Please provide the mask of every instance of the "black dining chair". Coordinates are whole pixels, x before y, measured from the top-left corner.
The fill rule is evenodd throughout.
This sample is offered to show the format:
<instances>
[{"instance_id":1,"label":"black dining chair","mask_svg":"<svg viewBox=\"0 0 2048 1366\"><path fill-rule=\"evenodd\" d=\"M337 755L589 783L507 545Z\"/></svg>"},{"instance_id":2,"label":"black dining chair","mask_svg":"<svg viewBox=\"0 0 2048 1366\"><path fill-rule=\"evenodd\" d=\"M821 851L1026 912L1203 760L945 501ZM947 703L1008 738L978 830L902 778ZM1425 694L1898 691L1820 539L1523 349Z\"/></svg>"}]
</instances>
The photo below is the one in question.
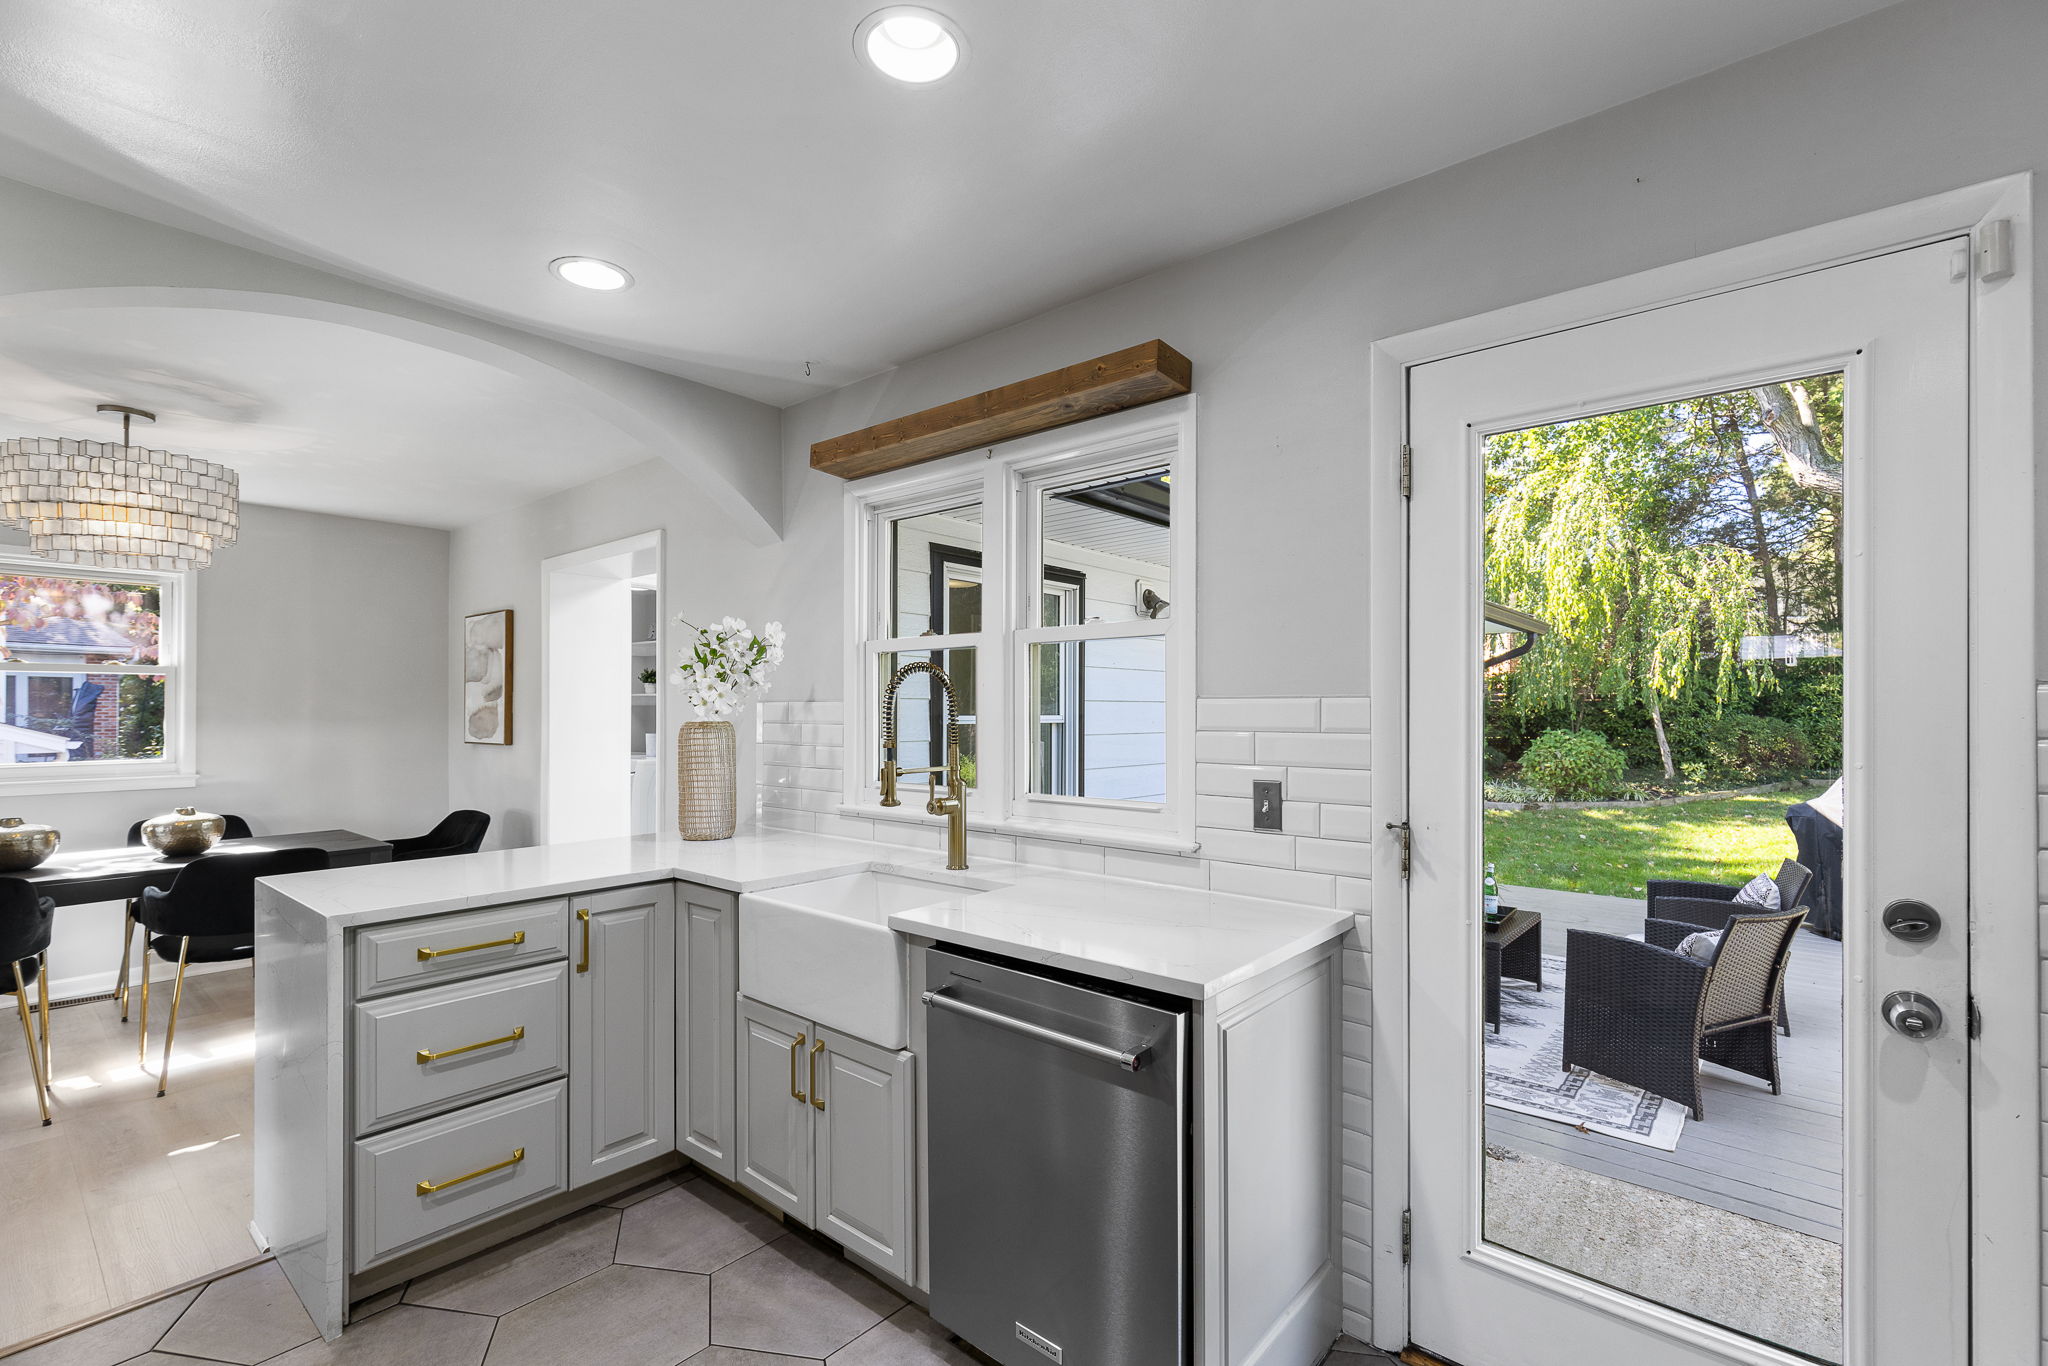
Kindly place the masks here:
<instances>
[{"instance_id":1,"label":"black dining chair","mask_svg":"<svg viewBox=\"0 0 2048 1366\"><path fill-rule=\"evenodd\" d=\"M6 963L10 977L0 981L0 990L12 991L28 1053L43 1126L52 1124L47 1095L50 1086L49 997L47 952L51 942L56 902L37 896L30 884L16 878L0 878L0 963ZM40 1045L29 1021L30 1012L29 985L39 984Z\"/></svg>"},{"instance_id":2,"label":"black dining chair","mask_svg":"<svg viewBox=\"0 0 2048 1366\"><path fill-rule=\"evenodd\" d=\"M117 973L115 992L121 1011L120 1019L124 1024L129 1020L130 972L134 930L137 924L137 901L131 898L126 905L123 954ZM253 832L243 816L228 814L222 817L224 824L223 839L253 839ZM136 821L128 830L125 842L128 847L144 846L143 828L145 821Z\"/></svg>"},{"instance_id":3,"label":"black dining chair","mask_svg":"<svg viewBox=\"0 0 2048 1366\"><path fill-rule=\"evenodd\" d=\"M468 854L478 852L492 819L487 813L473 810L458 810L448 815L427 834L390 840L393 862Z\"/></svg>"},{"instance_id":4,"label":"black dining chair","mask_svg":"<svg viewBox=\"0 0 2048 1366\"><path fill-rule=\"evenodd\" d=\"M151 954L177 966L157 1096L165 1095L185 971L189 962L220 962L246 960L254 956L254 886L256 879L328 868L330 859L325 850L301 848L275 851L203 855L183 867L169 889L147 888L136 903L145 934L141 971L138 1066L146 1063Z\"/></svg>"}]
</instances>

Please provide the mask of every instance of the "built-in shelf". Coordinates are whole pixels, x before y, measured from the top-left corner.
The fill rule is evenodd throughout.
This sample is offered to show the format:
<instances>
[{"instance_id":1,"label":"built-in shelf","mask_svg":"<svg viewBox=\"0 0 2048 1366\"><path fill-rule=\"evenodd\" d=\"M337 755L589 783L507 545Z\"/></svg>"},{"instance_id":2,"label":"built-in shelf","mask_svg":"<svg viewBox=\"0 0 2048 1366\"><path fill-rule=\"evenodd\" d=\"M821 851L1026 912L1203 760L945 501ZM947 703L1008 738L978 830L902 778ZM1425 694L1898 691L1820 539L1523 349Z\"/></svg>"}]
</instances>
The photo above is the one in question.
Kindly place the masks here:
<instances>
[{"instance_id":1,"label":"built-in shelf","mask_svg":"<svg viewBox=\"0 0 2048 1366\"><path fill-rule=\"evenodd\" d=\"M634 655L652 654L656 651L658 642L650 640L638 640L631 642L631 650Z\"/></svg>"},{"instance_id":2,"label":"built-in shelf","mask_svg":"<svg viewBox=\"0 0 2048 1366\"><path fill-rule=\"evenodd\" d=\"M630 694L634 701L653 701L658 699L658 693L642 693L637 691Z\"/></svg>"}]
</instances>

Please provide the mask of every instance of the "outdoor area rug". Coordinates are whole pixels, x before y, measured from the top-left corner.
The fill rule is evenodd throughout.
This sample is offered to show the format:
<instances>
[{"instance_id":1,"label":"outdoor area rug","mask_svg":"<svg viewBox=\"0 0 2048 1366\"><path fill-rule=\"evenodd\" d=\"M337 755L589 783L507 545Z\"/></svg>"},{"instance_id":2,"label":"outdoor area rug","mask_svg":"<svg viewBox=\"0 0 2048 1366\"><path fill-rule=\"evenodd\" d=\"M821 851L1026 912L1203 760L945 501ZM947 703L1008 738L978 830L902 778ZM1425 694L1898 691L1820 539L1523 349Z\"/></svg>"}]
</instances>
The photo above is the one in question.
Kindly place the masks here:
<instances>
[{"instance_id":1,"label":"outdoor area rug","mask_svg":"<svg viewBox=\"0 0 2048 1366\"><path fill-rule=\"evenodd\" d=\"M1509 977L1501 980L1501 1031L1483 1028L1486 1045L1486 1104L1666 1151L1675 1151L1689 1111L1675 1102L1576 1068L1567 1073L1562 1067L1565 958L1545 955L1543 990Z\"/></svg>"}]
</instances>

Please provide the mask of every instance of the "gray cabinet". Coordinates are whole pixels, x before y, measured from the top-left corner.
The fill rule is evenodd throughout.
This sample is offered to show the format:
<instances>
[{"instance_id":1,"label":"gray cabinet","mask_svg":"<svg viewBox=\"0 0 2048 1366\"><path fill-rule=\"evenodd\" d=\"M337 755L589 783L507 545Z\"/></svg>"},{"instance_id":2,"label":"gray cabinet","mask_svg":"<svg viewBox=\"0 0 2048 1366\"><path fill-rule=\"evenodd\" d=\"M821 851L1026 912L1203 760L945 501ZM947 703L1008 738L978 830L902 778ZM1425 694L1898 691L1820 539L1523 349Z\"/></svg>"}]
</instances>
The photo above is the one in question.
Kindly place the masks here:
<instances>
[{"instance_id":1,"label":"gray cabinet","mask_svg":"<svg viewBox=\"0 0 2048 1366\"><path fill-rule=\"evenodd\" d=\"M737 1013L739 1022L737 1167L738 1181L808 1227L814 1224L811 1114L806 1075L810 1022L755 1001L741 999Z\"/></svg>"},{"instance_id":2,"label":"gray cabinet","mask_svg":"<svg viewBox=\"0 0 2048 1366\"><path fill-rule=\"evenodd\" d=\"M675 1150L675 966L673 884L662 883L590 893L571 900L571 930L569 1116L569 1180L572 1188Z\"/></svg>"},{"instance_id":3,"label":"gray cabinet","mask_svg":"<svg viewBox=\"0 0 2048 1366\"><path fill-rule=\"evenodd\" d=\"M728 1180L736 1180L735 1001L738 993L737 900L735 894L680 882L676 887L676 1056L677 1148L703 1168Z\"/></svg>"},{"instance_id":4,"label":"gray cabinet","mask_svg":"<svg viewBox=\"0 0 2048 1366\"><path fill-rule=\"evenodd\" d=\"M912 1053L886 1050L828 1029L820 1029L812 1046L816 1227L870 1263L908 1283L914 1273L909 1253L913 1182Z\"/></svg>"},{"instance_id":5,"label":"gray cabinet","mask_svg":"<svg viewBox=\"0 0 2048 1366\"><path fill-rule=\"evenodd\" d=\"M751 999L741 998L737 1013L739 1029L738 1180L801 1224L821 1230L874 1267L907 1282L912 1274L913 1054L880 1048Z\"/></svg>"}]
</instances>

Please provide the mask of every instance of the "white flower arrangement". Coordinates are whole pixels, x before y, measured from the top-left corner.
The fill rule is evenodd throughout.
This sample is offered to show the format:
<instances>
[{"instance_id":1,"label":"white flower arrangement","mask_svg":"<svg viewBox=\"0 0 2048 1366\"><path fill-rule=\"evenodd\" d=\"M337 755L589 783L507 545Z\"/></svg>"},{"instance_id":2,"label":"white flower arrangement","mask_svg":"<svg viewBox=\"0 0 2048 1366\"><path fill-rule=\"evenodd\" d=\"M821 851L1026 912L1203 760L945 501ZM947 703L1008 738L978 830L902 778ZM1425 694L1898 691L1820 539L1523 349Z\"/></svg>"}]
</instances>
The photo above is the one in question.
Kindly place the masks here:
<instances>
[{"instance_id":1,"label":"white flower arrangement","mask_svg":"<svg viewBox=\"0 0 2048 1366\"><path fill-rule=\"evenodd\" d=\"M780 622L767 622L757 636L744 621L731 617L699 628L678 616L677 621L695 635L680 652L676 681L686 688L685 698L700 720L722 719L731 716L758 692L769 690L768 674L783 661L785 634Z\"/></svg>"}]
</instances>

